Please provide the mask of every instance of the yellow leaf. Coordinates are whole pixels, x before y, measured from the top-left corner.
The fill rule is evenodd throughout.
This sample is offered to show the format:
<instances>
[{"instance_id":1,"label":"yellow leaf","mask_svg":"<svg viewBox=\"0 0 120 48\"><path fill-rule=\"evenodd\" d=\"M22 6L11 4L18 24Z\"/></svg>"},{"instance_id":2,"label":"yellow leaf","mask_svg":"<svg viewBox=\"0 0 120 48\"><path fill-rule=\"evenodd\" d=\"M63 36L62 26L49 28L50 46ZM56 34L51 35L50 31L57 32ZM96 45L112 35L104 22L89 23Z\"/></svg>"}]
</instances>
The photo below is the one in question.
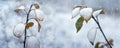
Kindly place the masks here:
<instances>
[{"instance_id":1,"label":"yellow leaf","mask_svg":"<svg viewBox=\"0 0 120 48\"><path fill-rule=\"evenodd\" d=\"M34 4L34 7L37 9L39 9L39 5L37 4L38 3Z\"/></svg>"},{"instance_id":2,"label":"yellow leaf","mask_svg":"<svg viewBox=\"0 0 120 48\"><path fill-rule=\"evenodd\" d=\"M32 22L30 22L26 24L26 29L28 29L34 25L34 23Z\"/></svg>"}]
</instances>

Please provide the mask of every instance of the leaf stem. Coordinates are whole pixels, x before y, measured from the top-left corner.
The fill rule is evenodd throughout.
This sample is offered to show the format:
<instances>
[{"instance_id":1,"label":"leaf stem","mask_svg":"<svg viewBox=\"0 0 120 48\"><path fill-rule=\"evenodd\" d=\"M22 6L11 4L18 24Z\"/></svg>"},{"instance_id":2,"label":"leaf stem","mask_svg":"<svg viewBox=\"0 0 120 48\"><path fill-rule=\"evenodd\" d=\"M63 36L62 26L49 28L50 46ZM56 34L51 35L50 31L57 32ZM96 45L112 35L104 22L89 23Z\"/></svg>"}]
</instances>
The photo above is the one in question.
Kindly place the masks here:
<instances>
[{"instance_id":1,"label":"leaf stem","mask_svg":"<svg viewBox=\"0 0 120 48\"><path fill-rule=\"evenodd\" d=\"M107 39L107 38L104 33L101 27L99 22L96 20L94 16L92 16L92 17L98 26L103 36L110 48L112 48L112 47Z\"/></svg>"},{"instance_id":2,"label":"leaf stem","mask_svg":"<svg viewBox=\"0 0 120 48\"><path fill-rule=\"evenodd\" d=\"M29 15L31 11L31 9L33 5L33 3L30 7L30 8L27 14L26 23L27 24L29 20ZM27 30L25 25L25 32L24 37L25 35L24 40L24 44L23 48L25 48L26 40L27 34Z\"/></svg>"}]
</instances>

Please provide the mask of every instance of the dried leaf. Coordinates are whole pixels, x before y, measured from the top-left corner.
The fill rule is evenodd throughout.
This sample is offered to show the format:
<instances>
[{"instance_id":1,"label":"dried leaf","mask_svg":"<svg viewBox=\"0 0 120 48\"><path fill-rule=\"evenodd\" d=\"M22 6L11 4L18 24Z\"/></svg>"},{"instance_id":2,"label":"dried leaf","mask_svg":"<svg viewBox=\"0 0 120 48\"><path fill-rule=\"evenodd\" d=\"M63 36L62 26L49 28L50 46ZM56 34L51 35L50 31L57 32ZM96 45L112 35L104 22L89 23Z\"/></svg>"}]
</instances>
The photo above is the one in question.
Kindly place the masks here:
<instances>
[{"instance_id":1,"label":"dried leaf","mask_svg":"<svg viewBox=\"0 0 120 48\"><path fill-rule=\"evenodd\" d=\"M76 24L77 34L78 32L81 28L83 24L84 19L85 18L81 16L77 21Z\"/></svg>"},{"instance_id":2,"label":"dried leaf","mask_svg":"<svg viewBox=\"0 0 120 48\"><path fill-rule=\"evenodd\" d=\"M20 13L18 12L22 9L15 9L14 11L17 13Z\"/></svg>"},{"instance_id":3,"label":"dried leaf","mask_svg":"<svg viewBox=\"0 0 120 48\"><path fill-rule=\"evenodd\" d=\"M104 14L105 13L103 9L100 13L100 14Z\"/></svg>"},{"instance_id":4,"label":"dried leaf","mask_svg":"<svg viewBox=\"0 0 120 48\"><path fill-rule=\"evenodd\" d=\"M113 45L113 40L111 38L108 42L109 42L109 44L107 43L103 45L107 46L110 45L108 44Z\"/></svg>"},{"instance_id":5,"label":"dried leaf","mask_svg":"<svg viewBox=\"0 0 120 48\"><path fill-rule=\"evenodd\" d=\"M32 22L30 22L26 24L26 29L28 29L34 25L34 23Z\"/></svg>"},{"instance_id":6,"label":"dried leaf","mask_svg":"<svg viewBox=\"0 0 120 48\"><path fill-rule=\"evenodd\" d=\"M40 23L40 19L37 17L33 18L37 21L38 25L38 33L40 31L41 27Z\"/></svg>"},{"instance_id":7,"label":"dried leaf","mask_svg":"<svg viewBox=\"0 0 120 48\"><path fill-rule=\"evenodd\" d=\"M36 15L34 18L37 22L40 22L40 17L39 19Z\"/></svg>"},{"instance_id":8,"label":"dried leaf","mask_svg":"<svg viewBox=\"0 0 120 48\"><path fill-rule=\"evenodd\" d=\"M113 39L110 39L109 42L110 45L113 45Z\"/></svg>"},{"instance_id":9,"label":"dried leaf","mask_svg":"<svg viewBox=\"0 0 120 48\"><path fill-rule=\"evenodd\" d=\"M40 32L41 26L39 22L38 25L38 32Z\"/></svg>"},{"instance_id":10,"label":"dried leaf","mask_svg":"<svg viewBox=\"0 0 120 48\"><path fill-rule=\"evenodd\" d=\"M19 6L17 9L13 10L17 13L19 13L19 11L24 9L26 8L22 5L23 6Z\"/></svg>"},{"instance_id":11,"label":"dried leaf","mask_svg":"<svg viewBox=\"0 0 120 48\"><path fill-rule=\"evenodd\" d=\"M112 46L113 44L113 40L111 39L110 38L109 42Z\"/></svg>"},{"instance_id":12,"label":"dried leaf","mask_svg":"<svg viewBox=\"0 0 120 48\"><path fill-rule=\"evenodd\" d=\"M34 4L34 7L37 9L39 9L39 5L37 4L38 3Z\"/></svg>"}]
</instances>

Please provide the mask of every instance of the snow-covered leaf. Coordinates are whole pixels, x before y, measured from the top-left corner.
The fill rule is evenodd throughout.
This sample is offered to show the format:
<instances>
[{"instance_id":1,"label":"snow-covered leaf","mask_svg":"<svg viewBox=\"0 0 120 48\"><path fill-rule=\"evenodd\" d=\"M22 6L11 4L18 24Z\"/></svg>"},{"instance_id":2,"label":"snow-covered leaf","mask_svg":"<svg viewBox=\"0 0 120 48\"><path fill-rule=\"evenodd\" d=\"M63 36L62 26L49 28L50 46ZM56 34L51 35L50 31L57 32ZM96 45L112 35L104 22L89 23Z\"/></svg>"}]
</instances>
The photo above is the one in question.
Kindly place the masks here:
<instances>
[{"instance_id":1,"label":"snow-covered leaf","mask_svg":"<svg viewBox=\"0 0 120 48\"><path fill-rule=\"evenodd\" d=\"M83 24L84 18L82 16L77 20L76 25L77 32L81 29Z\"/></svg>"},{"instance_id":2,"label":"snow-covered leaf","mask_svg":"<svg viewBox=\"0 0 120 48\"><path fill-rule=\"evenodd\" d=\"M25 9L25 6L21 6L14 10L16 13L20 13L18 12L22 10Z\"/></svg>"},{"instance_id":3,"label":"snow-covered leaf","mask_svg":"<svg viewBox=\"0 0 120 48\"><path fill-rule=\"evenodd\" d=\"M97 27L94 27L90 29L87 34L88 39L93 46L94 44L94 42L96 37L97 31Z\"/></svg>"},{"instance_id":4,"label":"snow-covered leaf","mask_svg":"<svg viewBox=\"0 0 120 48\"><path fill-rule=\"evenodd\" d=\"M87 23L90 19L92 15L93 9L91 8L84 8L80 10L80 15L84 17L84 18Z\"/></svg>"},{"instance_id":5,"label":"snow-covered leaf","mask_svg":"<svg viewBox=\"0 0 120 48\"><path fill-rule=\"evenodd\" d=\"M93 12L93 16L98 16L100 14L104 14L104 13L103 9L98 10Z\"/></svg>"},{"instance_id":6,"label":"snow-covered leaf","mask_svg":"<svg viewBox=\"0 0 120 48\"><path fill-rule=\"evenodd\" d=\"M80 9L82 8L78 7L74 7L76 8L73 8L72 13L72 18L73 18L80 14Z\"/></svg>"},{"instance_id":7,"label":"snow-covered leaf","mask_svg":"<svg viewBox=\"0 0 120 48\"><path fill-rule=\"evenodd\" d=\"M40 44L39 40L35 37L33 36L29 36L31 37L27 37L26 42L26 43L25 46L26 44L25 48L40 48Z\"/></svg>"},{"instance_id":8,"label":"snow-covered leaf","mask_svg":"<svg viewBox=\"0 0 120 48\"><path fill-rule=\"evenodd\" d=\"M15 37L20 38L23 34L25 29L25 25L22 23L17 24L14 28L13 33Z\"/></svg>"}]
</instances>

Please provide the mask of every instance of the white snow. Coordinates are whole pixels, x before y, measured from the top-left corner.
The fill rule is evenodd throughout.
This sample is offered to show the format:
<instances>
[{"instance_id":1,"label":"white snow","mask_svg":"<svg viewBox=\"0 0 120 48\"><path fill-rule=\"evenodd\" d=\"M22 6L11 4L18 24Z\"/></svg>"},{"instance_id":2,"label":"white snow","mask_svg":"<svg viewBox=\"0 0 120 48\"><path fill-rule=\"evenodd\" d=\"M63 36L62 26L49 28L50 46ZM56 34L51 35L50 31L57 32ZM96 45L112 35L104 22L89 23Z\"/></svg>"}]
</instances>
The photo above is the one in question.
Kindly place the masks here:
<instances>
[{"instance_id":1,"label":"white snow","mask_svg":"<svg viewBox=\"0 0 120 48\"><path fill-rule=\"evenodd\" d=\"M26 8L22 5L23 6L18 7L18 9L24 9Z\"/></svg>"},{"instance_id":2,"label":"white snow","mask_svg":"<svg viewBox=\"0 0 120 48\"><path fill-rule=\"evenodd\" d=\"M73 9L72 12L72 18L73 18L80 14L80 7L77 7Z\"/></svg>"},{"instance_id":3,"label":"white snow","mask_svg":"<svg viewBox=\"0 0 120 48\"><path fill-rule=\"evenodd\" d=\"M86 20L90 18L92 14L93 10L92 8L84 8L80 10L80 15L84 17Z\"/></svg>"}]
</instances>

